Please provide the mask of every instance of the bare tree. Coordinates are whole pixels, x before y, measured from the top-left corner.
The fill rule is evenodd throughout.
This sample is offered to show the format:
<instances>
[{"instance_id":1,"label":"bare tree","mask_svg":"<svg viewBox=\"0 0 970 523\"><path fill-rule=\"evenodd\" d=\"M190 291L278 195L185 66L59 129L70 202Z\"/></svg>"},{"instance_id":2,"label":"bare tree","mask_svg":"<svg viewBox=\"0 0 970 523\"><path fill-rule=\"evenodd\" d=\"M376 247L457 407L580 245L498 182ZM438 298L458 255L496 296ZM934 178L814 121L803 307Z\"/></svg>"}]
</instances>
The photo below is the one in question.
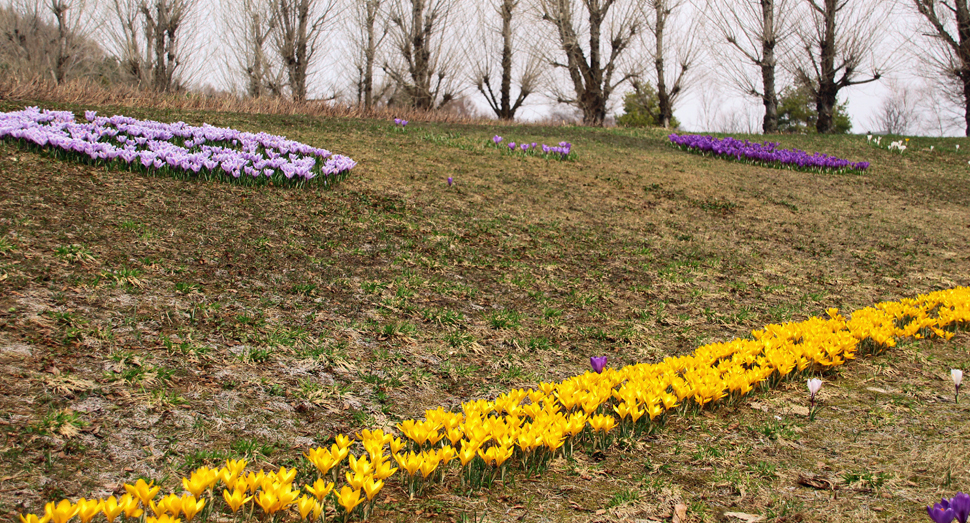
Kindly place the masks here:
<instances>
[{"instance_id":1,"label":"bare tree","mask_svg":"<svg viewBox=\"0 0 970 523\"><path fill-rule=\"evenodd\" d=\"M522 18L523 12L519 9L521 0L499 0L489 5L498 16L498 23L489 18L481 21L477 26L482 29L481 42L485 51L478 49L469 53L475 61L472 79L477 89L485 98L491 109L499 119L514 120L515 114L529 96L536 91L541 72L539 55L531 52L524 64L520 67L517 82L519 90L513 102L512 97L512 85L516 64L513 56L516 50L517 31L513 23ZM497 89L492 86L496 63L496 55L498 55L498 71L499 79ZM498 39L500 43L495 45Z\"/></svg>"},{"instance_id":2,"label":"bare tree","mask_svg":"<svg viewBox=\"0 0 970 523\"><path fill-rule=\"evenodd\" d=\"M196 0L114 0L112 9L117 20L113 32L113 37L126 71L142 85L158 91L180 90L182 82L180 71L185 67L186 51L183 46L185 26L196 7Z\"/></svg>"},{"instance_id":3,"label":"bare tree","mask_svg":"<svg viewBox=\"0 0 970 523\"><path fill-rule=\"evenodd\" d=\"M803 0L808 10L798 30L803 54L792 68L796 81L805 85L815 99L817 114L816 129L820 134L834 131L834 115L839 92L844 88L876 81L883 75L880 67L873 65L866 67L866 62L875 62L875 50L893 7L893 0L881 0L877 2L862 0Z\"/></svg>"},{"instance_id":4,"label":"bare tree","mask_svg":"<svg viewBox=\"0 0 970 523\"><path fill-rule=\"evenodd\" d=\"M765 110L761 130L766 134L778 132L778 108L777 81L779 56L786 54L786 43L792 35L792 16L795 0L742 0L735 2L707 0L705 12L729 46L712 46L715 55L718 59L716 66L723 74L733 80L743 94L760 98Z\"/></svg>"},{"instance_id":5,"label":"bare tree","mask_svg":"<svg viewBox=\"0 0 970 523\"><path fill-rule=\"evenodd\" d=\"M374 70L379 58L378 52L388 33L388 27L384 10L386 0L356 0L355 5L353 29L349 39L354 51L353 65L356 71L355 85L357 96L357 104L369 109L374 106L376 99L380 99L382 93L378 92L375 99L374 84Z\"/></svg>"},{"instance_id":6,"label":"bare tree","mask_svg":"<svg viewBox=\"0 0 970 523\"><path fill-rule=\"evenodd\" d=\"M648 0L643 7L647 28L646 32L653 40L648 46L653 59L658 101L658 123L665 128L669 128L673 119L673 112L676 101L683 93L687 86L688 72L691 68L697 52L694 36L696 33L691 30L685 33L671 34L671 17L684 8L685 0ZM693 27L696 31L697 24L677 24L681 26Z\"/></svg>"},{"instance_id":7,"label":"bare tree","mask_svg":"<svg viewBox=\"0 0 970 523\"><path fill-rule=\"evenodd\" d=\"M273 34L275 49L279 56L287 76L287 84L292 98L297 101L306 101L308 71L318 52L321 39L336 12L336 0L273 0L272 6L273 18L275 26Z\"/></svg>"},{"instance_id":8,"label":"bare tree","mask_svg":"<svg viewBox=\"0 0 970 523\"><path fill-rule=\"evenodd\" d=\"M970 11L967 0L913 0L917 10L922 16L925 22L925 35L935 44L934 52L921 54L941 75L947 93L964 108L965 134L970 137Z\"/></svg>"},{"instance_id":9,"label":"bare tree","mask_svg":"<svg viewBox=\"0 0 970 523\"><path fill-rule=\"evenodd\" d=\"M8 56L10 61L15 62L18 68L29 74L48 76L58 84L71 78L83 74L94 68L94 63L103 59L103 51L85 35L92 33L94 24L89 16L85 0L48 0L42 4L37 0L23 0L12 4L8 11L5 7L0 27L2 54Z\"/></svg>"},{"instance_id":10,"label":"bare tree","mask_svg":"<svg viewBox=\"0 0 970 523\"><path fill-rule=\"evenodd\" d=\"M876 112L870 120L869 125L871 131L899 135L909 134L920 125L919 110L917 106L917 93L911 88L891 80L888 84L889 92Z\"/></svg>"},{"instance_id":11,"label":"bare tree","mask_svg":"<svg viewBox=\"0 0 970 523\"><path fill-rule=\"evenodd\" d=\"M602 126L606 117L607 107L611 96L616 87L633 76L632 72L619 73L619 78L615 78L621 60L630 47L632 38L640 30L641 16L631 3L620 4L613 0L538 0L542 20L548 22L555 30L557 46L562 55L549 59L552 67L565 69L572 83L572 96L560 91L555 93L558 102L573 105L582 111L584 125ZM608 49L604 56L601 48L605 37ZM584 48L581 38L587 38L588 44Z\"/></svg>"},{"instance_id":12,"label":"bare tree","mask_svg":"<svg viewBox=\"0 0 970 523\"><path fill-rule=\"evenodd\" d=\"M234 77L242 80L247 95L254 98L268 95L277 96L282 93L282 67L269 45L271 37L276 26L272 16L272 5L270 0L223 0L222 12L226 29L230 42L227 46L232 58L231 68L234 72Z\"/></svg>"},{"instance_id":13,"label":"bare tree","mask_svg":"<svg viewBox=\"0 0 970 523\"><path fill-rule=\"evenodd\" d=\"M454 72L444 50L444 32L448 27L448 19L455 8L455 0L396 0L391 5L390 18L397 55L394 62L385 61L383 69L401 89L408 99L406 103L418 109L429 110L441 107L451 101L457 94L453 84ZM459 28L449 28L455 32Z\"/></svg>"}]
</instances>

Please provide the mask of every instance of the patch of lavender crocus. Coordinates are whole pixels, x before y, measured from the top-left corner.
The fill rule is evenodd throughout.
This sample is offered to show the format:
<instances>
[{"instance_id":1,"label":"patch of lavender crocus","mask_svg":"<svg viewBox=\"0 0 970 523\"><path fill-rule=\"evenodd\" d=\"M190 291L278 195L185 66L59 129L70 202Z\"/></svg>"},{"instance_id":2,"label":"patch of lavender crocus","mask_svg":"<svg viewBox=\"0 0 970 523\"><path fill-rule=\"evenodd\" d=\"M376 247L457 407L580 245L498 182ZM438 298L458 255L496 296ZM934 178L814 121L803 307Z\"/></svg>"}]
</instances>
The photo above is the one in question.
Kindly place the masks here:
<instances>
[{"instance_id":1,"label":"patch of lavender crocus","mask_svg":"<svg viewBox=\"0 0 970 523\"><path fill-rule=\"evenodd\" d=\"M747 161L773 167L783 166L807 170L824 171L864 171L870 166L869 162L853 162L820 153L811 154L797 149L779 149L779 144L774 142L753 143L747 140L742 141L731 137L720 139L707 135L684 135L670 134L669 138L671 142L681 148L692 152L707 153L726 158L732 158L739 161Z\"/></svg>"},{"instance_id":2,"label":"patch of lavender crocus","mask_svg":"<svg viewBox=\"0 0 970 523\"><path fill-rule=\"evenodd\" d=\"M102 165L116 165L152 172L163 172L180 177L223 177L244 182L263 182L269 180L300 185L313 180L328 185L351 170L357 164L353 159L278 136L262 133L249 133L205 124L199 127L179 122L169 124L121 116L103 117L92 111L85 111L85 122L76 122L74 114L68 111L52 111L29 107L21 111L0 113L0 138L7 138L80 160Z\"/></svg>"},{"instance_id":3,"label":"patch of lavender crocus","mask_svg":"<svg viewBox=\"0 0 970 523\"><path fill-rule=\"evenodd\" d=\"M541 155L547 158L551 158L563 160L570 157L572 144L568 142L559 142L558 146L549 146L545 144L539 144L535 142L518 144L513 141L509 141L506 145L509 151L513 153L517 152L521 153L538 155L541 150ZM503 137L496 135L492 137L492 142L495 146L499 146L503 141Z\"/></svg>"}]
</instances>

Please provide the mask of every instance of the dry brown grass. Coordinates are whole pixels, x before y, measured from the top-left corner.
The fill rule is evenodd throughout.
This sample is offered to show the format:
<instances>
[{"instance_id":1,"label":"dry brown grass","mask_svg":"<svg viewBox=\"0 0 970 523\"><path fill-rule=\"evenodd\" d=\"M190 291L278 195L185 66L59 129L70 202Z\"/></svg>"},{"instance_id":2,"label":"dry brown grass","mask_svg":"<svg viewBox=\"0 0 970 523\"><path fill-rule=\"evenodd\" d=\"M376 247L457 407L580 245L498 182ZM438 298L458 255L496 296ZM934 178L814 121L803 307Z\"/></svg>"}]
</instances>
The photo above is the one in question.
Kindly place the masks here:
<instances>
[{"instance_id":1,"label":"dry brown grass","mask_svg":"<svg viewBox=\"0 0 970 523\"><path fill-rule=\"evenodd\" d=\"M21 76L7 75L0 79L0 100L25 100L82 106L152 107L160 110L207 111L275 115L301 115L321 117L365 118L381 120L401 118L413 121L459 124L486 123L486 118L471 118L443 111L421 111L409 108L395 108L381 107L368 110L356 106L325 101L296 102L282 97L248 98L225 94L211 96L193 92L162 94L132 86L118 85L105 87L91 80L81 78L58 84L44 77L25 78Z\"/></svg>"}]
</instances>

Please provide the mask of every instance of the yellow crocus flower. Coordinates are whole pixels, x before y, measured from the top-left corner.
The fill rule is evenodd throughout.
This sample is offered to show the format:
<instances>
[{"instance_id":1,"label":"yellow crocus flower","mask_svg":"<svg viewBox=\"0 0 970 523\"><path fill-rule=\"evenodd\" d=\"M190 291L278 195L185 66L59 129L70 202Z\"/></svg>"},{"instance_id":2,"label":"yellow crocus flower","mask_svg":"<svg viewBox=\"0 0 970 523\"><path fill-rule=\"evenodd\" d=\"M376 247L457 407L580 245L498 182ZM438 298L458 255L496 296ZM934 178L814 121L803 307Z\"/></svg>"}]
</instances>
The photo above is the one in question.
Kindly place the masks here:
<instances>
[{"instance_id":1,"label":"yellow crocus flower","mask_svg":"<svg viewBox=\"0 0 970 523\"><path fill-rule=\"evenodd\" d=\"M314 509L318 503L316 499L306 496L301 496L296 502L298 510L302 519L307 519L307 517Z\"/></svg>"},{"instance_id":2,"label":"yellow crocus flower","mask_svg":"<svg viewBox=\"0 0 970 523\"><path fill-rule=\"evenodd\" d=\"M149 502L159 493L161 487L153 486L153 482L146 483L143 479L138 479L135 485L124 484L124 487L127 492L141 502L142 506L147 508L149 506Z\"/></svg>"},{"instance_id":3,"label":"yellow crocus flower","mask_svg":"<svg viewBox=\"0 0 970 523\"><path fill-rule=\"evenodd\" d=\"M352 455L348 456L348 466L353 472L365 475L370 475L373 471L373 465L366 456L361 456L359 459Z\"/></svg>"},{"instance_id":4,"label":"yellow crocus flower","mask_svg":"<svg viewBox=\"0 0 970 523\"><path fill-rule=\"evenodd\" d=\"M182 478L182 484L183 488L194 496L197 497L201 496L209 486L209 478L202 474L193 473L190 478Z\"/></svg>"},{"instance_id":5,"label":"yellow crocus flower","mask_svg":"<svg viewBox=\"0 0 970 523\"><path fill-rule=\"evenodd\" d=\"M477 454L478 446L472 444L466 440L462 440L461 448L458 453L458 457L464 468Z\"/></svg>"},{"instance_id":6,"label":"yellow crocus flower","mask_svg":"<svg viewBox=\"0 0 970 523\"><path fill-rule=\"evenodd\" d=\"M36 514L19 514L19 518L21 523L47 523L49 520L49 516L38 517Z\"/></svg>"},{"instance_id":7,"label":"yellow crocus flower","mask_svg":"<svg viewBox=\"0 0 970 523\"><path fill-rule=\"evenodd\" d=\"M421 467L424 461L424 455L419 453L408 452L405 454L399 454L394 456L394 457L401 469L405 470L409 475L414 476Z\"/></svg>"},{"instance_id":8,"label":"yellow crocus flower","mask_svg":"<svg viewBox=\"0 0 970 523\"><path fill-rule=\"evenodd\" d=\"M45 517L53 523L66 523L78 513L79 507L65 498L58 503L50 502L45 505Z\"/></svg>"},{"instance_id":9,"label":"yellow crocus flower","mask_svg":"<svg viewBox=\"0 0 970 523\"><path fill-rule=\"evenodd\" d=\"M386 461L382 460L382 461L376 463L374 468L373 475L376 478L382 480L386 479L393 475L398 469L397 467L392 467L390 461Z\"/></svg>"},{"instance_id":10,"label":"yellow crocus flower","mask_svg":"<svg viewBox=\"0 0 970 523\"><path fill-rule=\"evenodd\" d=\"M279 471L275 473L275 475L278 481L283 484L290 484L294 481L297 472L295 467L288 470L284 467L281 467Z\"/></svg>"},{"instance_id":11,"label":"yellow crocus flower","mask_svg":"<svg viewBox=\"0 0 970 523\"><path fill-rule=\"evenodd\" d=\"M384 482L380 480L373 478L368 478L363 484L363 489L365 493L368 500L372 500L376 495L384 486Z\"/></svg>"},{"instance_id":12,"label":"yellow crocus flower","mask_svg":"<svg viewBox=\"0 0 970 523\"><path fill-rule=\"evenodd\" d=\"M246 491L237 489L231 492L228 490L223 490L223 498L234 514L238 511L241 506L252 500L252 496L246 496Z\"/></svg>"},{"instance_id":13,"label":"yellow crocus flower","mask_svg":"<svg viewBox=\"0 0 970 523\"><path fill-rule=\"evenodd\" d=\"M389 443L390 450L392 455L398 453L406 447L406 442L400 438L393 438Z\"/></svg>"},{"instance_id":14,"label":"yellow crocus flower","mask_svg":"<svg viewBox=\"0 0 970 523\"><path fill-rule=\"evenodd\" d=\"M364 499L360 497L362 491L353 489L346 485L341 488L341 490L337 496L337 501L345 510L348 514L354 510L358 505L364 501Z\"/></svg>"},{"instance_id":15,"label":"yellow crocus flower","mask_svg":"<svg viewBox=\"0 0 970 523\"><path fill-rule=\"evenodd\" d=\"M181 520L178 518L169 514L164 514L156 518L150 516L146 518L146 523L181 523Z\"/></svg>"},{"instance_id":16,"label":"yellow crocus flower","mask_svg":"<svg viewBox=\"0 0 970 523\"><path fill-rule=\"evenodd\" d=\"M88 523L98 514L102 512L103 506L103 501L94 499L88 500L82 498L77 501L78 515L81 523Z\"/></svg>"},{"instance_id":17,"label":"yellow crocus flower","mask_svg":"<svg viewBox=\"0 0 970 523\"><path fill-rule=\"evenodd\" d=\"M151 499L149 503L149 506L156 517L160 517L163 514L168 513L177 516L181 510L181 498L180 498L174 494L170 494L160 499L157 504Z\"/></svg>"},{"instance_id":18,"label":"yellow crocus flower","mask_svg":"<svg viewBox=\"0 0 970 523\"><path fill-rule=\"evenodd\" d=\"M335 438L336 444L342 449L348 449L351 444L351 439L347 436L342 434L338 434Z\"/></svg>"},{"instance_id":19,"label":"yellow crocus flower","mask_svg":"<svg viewBox=\"0 0 970 523\"><path fill-rule=\"evenodd\" d=\"M113 523L114 520L123 513L125 508L122 503L121 504L115 496L111 496L104 500L102 510L106 518L108 523Z\"/></svg>"},{"instance_id":20,"label":"yellow crocus flower","mask_svg":"<svg viewBox=\"0 0 970 523\"><path fill-rule=\"evenodd\" d=\"M306 490L316 497L316 499L321 501L333 490L335 486L333 482L326 482L318 477L312 486L308 485L305 486Z\"/></svg>"},{"instance_id":21,"label":"yellow crocus flower","mask_svg":"<svg viewBox=\"0 0 970 523\"><path fill-rule=\"evenodd\" d=\"M332 468L338 464L338 461L334 455L328 449L320 448L311 448L304 456L316 467L321 475L326 475Z\"/></svg>"},{"instance_id":22,"label":"yellow crocus flower","mask_svg":"<svg viewBox=\"0 0 970 523\"><path fill-rule=\"evenodd\" d=\"M139 501L132 495L127 493L119 499L118 504L123 508L126 518L136 518L141 517L145 510L139 507Z\"/></svg>"},{"instance_id":23,"label":"yellow crocus flower","mask_svg":"<svg viewBox=\"0 0 970 523\"><path fill-rule=\"evenodd\" d=\"M353 474L349 471L345 473L347 484L357 490L361 489L366 478L363 474L357 473Z\"/></svg>"},{"instance_id":24,"label":"yellow crocus flower","mask_svg":"<svg viewBox=\"0 0 970 523\"><path fill-rule=\"evenodd\" d=\"M255 497L255 503L260 506L265 514L271 516L277 511L279 510L279 500L275 493L265 490L261 490Z\"/></svg>"},{"instance_id":25,"label":"yellow crocus flower","mask_svg":"<svg viewBox=\"0 0 970 523\"><path fill-rule=\"evenodd\" d=\"M422 461L420 467L423 477L426 478L433 472L434 472L440 463L440 459L436 451L430 451L422 454Z\"/></svg>"},{"instance_id":26,"label":"yellow crocus flower","mask_svg":"<svg viewBox=\"0 0 970 523\"><path fill-rule=\"evenodd\" d=\"M188 522L192 520L204 507L206 503L206 499L196 499L196 497L192 495L183 495L181 499L181 510L185 517L185 521Z\"/></svg>"}]
</instances>

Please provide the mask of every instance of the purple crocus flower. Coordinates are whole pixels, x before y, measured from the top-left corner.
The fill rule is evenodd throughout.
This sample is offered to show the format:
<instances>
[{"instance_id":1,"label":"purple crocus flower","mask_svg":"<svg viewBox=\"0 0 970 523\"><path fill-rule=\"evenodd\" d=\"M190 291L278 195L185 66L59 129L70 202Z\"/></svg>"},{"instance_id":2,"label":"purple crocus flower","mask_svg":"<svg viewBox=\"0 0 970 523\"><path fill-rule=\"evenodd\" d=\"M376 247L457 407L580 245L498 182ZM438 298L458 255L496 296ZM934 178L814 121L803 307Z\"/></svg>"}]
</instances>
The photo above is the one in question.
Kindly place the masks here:
<instances>
[{"instance_id":1,"label":"purple crocus flower","mask_svg":"<svg viewBox=\"0 0 970 523\"><path fill-rule=\"evenodd\" d=\"M515 142L510 142L508 145L509 149L511 150L515 150L516 144Z\"/></svg>"},{"instance_id":2,"label":"purple crocus flower","mask_svg":"<svg viewBox=\"0 0 970 523\"><path fill-rule=\"evenodd\" d=\"M950 523L954 520L955 516L953 509L944 507L940 504L935 504L933 507L927 506L927 512L930 518L936 523Z\"/></svg>"},{"instance_id":3,"label":"purple crocus flower","mask_svg":"<svg viewBox=\"0 0 970 523\"><path fill-rule=\"evenodd\" d=\"M501 136L495 135L492 140L493 140L494 144L498 145L503 139Z\"/></svg>"},{"instance_id":4,"label":"purple crocus flower","mask_svg":"<svg viewBox=\"0 0 970 523\"><path fill-rule=\"evenodd\" d=\"M593 370L597 373L602 373L607 363L607 356L601 356L597 357L591 357L590 362Z\"/></svg>"},{"instance_id":5,"label":"purple crocus flower","mask_svg":"<svg viewBox=\"0 0 970 523\"><path fill-rule=\"evenodd\" d=\"M961 523L967 523L970 516L970 495L959 491L949 502L949 508L953 510L955 518Z\"/></svg>"},{"instance_id":6,"label":"purple crocus flower","mask_svg":"<svg viewBox=\"0 0 970 523\"><path fill-rule=\"evenodd\" d=\"M448 186L451 186L453 183L453 178L448 176L447 181Z\"/></svg>"}]
</instances>

